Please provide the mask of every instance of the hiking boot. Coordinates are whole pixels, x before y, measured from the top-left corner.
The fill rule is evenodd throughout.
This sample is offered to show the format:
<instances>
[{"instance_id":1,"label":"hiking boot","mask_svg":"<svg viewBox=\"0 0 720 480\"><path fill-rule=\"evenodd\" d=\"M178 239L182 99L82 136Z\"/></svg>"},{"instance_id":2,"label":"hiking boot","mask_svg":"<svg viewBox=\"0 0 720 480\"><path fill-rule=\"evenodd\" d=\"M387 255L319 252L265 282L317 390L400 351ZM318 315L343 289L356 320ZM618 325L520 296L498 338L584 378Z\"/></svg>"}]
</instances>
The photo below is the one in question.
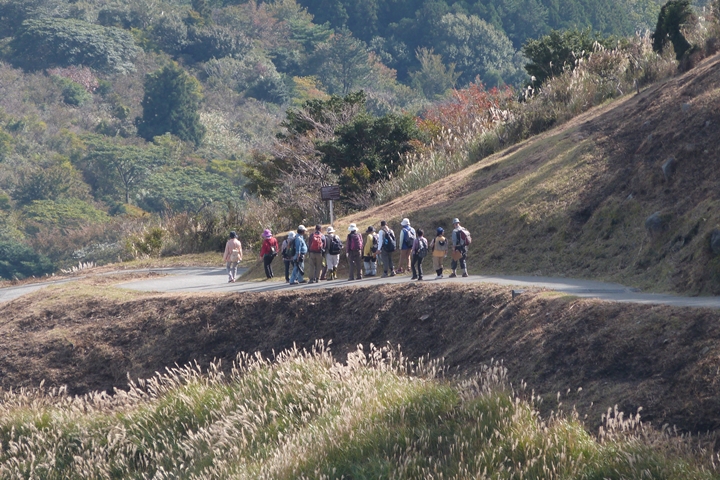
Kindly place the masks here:
<instances>
[{"instance_id":1,"label":"hiking boot","mask_svg":"<svg viewBox=\"0 0 720 480\"><path fill-rule=\"evenodd\" d=\"M304 279L299 281L298 282L298 283L303 284L308 282L308 281Z\"/></svg>"},{"instance_id":2,"label":"hiking boot","mask_svg":"<svg viewBox=\"0 0 720 480\"><path fill-rule=\"evenodd\" d=\"M442 279L443 277L443 275L441 274L439 275L437 275L435 279L436 280Z\"/></svg>"},{"instance_id":3,"label":"hiking boot","mask_svg":"<svg viewBox=\"0 0 720 480\"><path fill-rule=\"evenodd\" d=\"M417 281L421 281L424 279L422 277L418 277L417 280Z\"/></svg>"},{"instance_id":4,"label":"hiking boot","mask_svg":"<svg viewBox=\"0 0 720 480\"><path fill-rule=\"evenodd\" d=\"M464 272L462 275L462 277L467 277L469 276L467 272Z\"/></svg>"},{"instance_id":5,"label":"hiking boot","mask_svg":"<svg viewBox=\"0 0 720 480\"><path fill-rule=\"evenodd\" d=\"M450 274L449 277L450 278L456 278L457 276L455 272L454 272Z\"/></svg>"},{"instance_id":6,"label":"hiking boot","mask_svg":"<svg viewBox=\"0 0 720 480\"><path fill-rule=\"evenodd\" d=\"M381 278L386 278L388 277L388 273L386 272L384 272L381 276Z\"/></svg>"},{"instance_id":7,"label":"hiking boot","mask_svg":"<svg viewBox=\"0 0 720 480\"><path fill-rule=\"evenodd\" d=\"M393 272L391 272L389 276L392 277L393 277L397 274L396 273L394 270Z\"/></svg>"},{"instance_id":8,"label":"hiking boot","mask_svg":"<svg viewBox=\"0 0 720 480\"><path fill-rule=\"evenodd\" d=\"M415 280L419 278L415 275L411 277L411 280Z\"/></svg>"}]
</instances>

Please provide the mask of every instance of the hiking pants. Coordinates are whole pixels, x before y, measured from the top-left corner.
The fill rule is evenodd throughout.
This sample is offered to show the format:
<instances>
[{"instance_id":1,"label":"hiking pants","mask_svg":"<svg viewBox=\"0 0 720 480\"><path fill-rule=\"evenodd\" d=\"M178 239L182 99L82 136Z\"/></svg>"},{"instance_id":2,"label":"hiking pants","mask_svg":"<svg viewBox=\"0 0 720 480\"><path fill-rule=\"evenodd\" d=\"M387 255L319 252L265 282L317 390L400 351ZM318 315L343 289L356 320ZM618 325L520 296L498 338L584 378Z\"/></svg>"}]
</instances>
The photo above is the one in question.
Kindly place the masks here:
<instances>
[{"instance_id":1,"label":"hiking pants","mask_svg":"<svg viewBox=\"0 0 720 480\"><path fill-rule=\"evenodd\" d=\"M398 262L398 263L399 268L402 268L403 264L404 262L406 271L411 268L412 249L402 249L400 252L400 258Z\"/></svg>"},{"instance_id":2,"label":"hiking pants","mask_svg":"<svg viewBox=\"0 0 720 480\"><path fill-rule=\"evenodd\" d=\"M290 273L291 261L288 259L283 259L285 271L285 277L286 281L289 281L290 277Z\"/></svg>"},{"instance_id":3,"label":"hiking pants","mask_svg":"<svg viewBox=\"0 0 720 480\"><path fill-rule=\"evenodd\" d=\"M377 275L377 259L374 257L363 257L365 272L366 276L373 276Z\"/></svg>"},{"instance_id":4,"label":"hiking pants","mask_svg":"<svg viewBox=\"0 0 720 480\"><path fill-rule=\"evenodd\" d=\"M413 254L412 259L412 273L413 277L417 277L416 276L420 279L422 279L423 275L422 268L422 264L423 258L416 254ZM417 264L417 268L416 270L416 266Z\"/></svg>"},{"instance_id":5,"label":"hiking pants","mask_svg":"<svg viewBox=\"0 0 720 480\"><path fill-rule=\"evenodd\" d=\"M307 275L309 280L315 280L319 279L322 271L323 265L323 254L318 252L309 252L306 258L307 271Z\"/></svg>"},{"instance_id":6,"label":"hiking pants","mask_svg":"<svg viewBox=\"0 0 720 480\"><path fill-rule=\"evenodd\" d=\"M452 260L451 265L453 272L458 268L458 264L464 270L468 269L466 264L467 258L467 248L463 247L456 247L454 248L462 253L462 257L458 260Z\"/></svg>"},{"instance_id":7,"label":"hiking pants","mask_svg":"<svg viewBox=\"0 0 720 480\"><path fill-rule=\"evenodd\" d=\"M228 276L228 280L230 281L234 281L236 277L238 262L227 262L226 264L226 268Z\"/></svg>"},{"instance_id":8,"label":"hiking pants","mask_svg":"<svg viewBox=\"0 0 720 480\"><path fill-rule=\"evenodd\" d=\"M394 268L392 258L392 252L388 252L382 249L381 253L381 257L383 266L383 270L384 274L388 274L388 272L394 272Z\"/></svg>"},{"instance_id":9,"label":"hiking pants","mask_svg":"<svg viewBox=\"0 0 720 480\"><path fill-rule=\"evenodd\" d=\"M326 254L326 262L328 271L336 270L339 265L340 261L340 255L338 254L335 255L327 253L329 254Z\"/></svg>"},{"instance_id":10,"label":"hiking pants","mask_svg":"<svg viewBox=\"0 0 720 480\"><path fill-rule=\"evenodd\" d=\"M349 280L362 279L362 275L361 271L362 267L362 256L360 251L351 251L348 253L349 271Z\"/></svg>"},{"instance_id":11,"label":"hiking pants","mask_svg":"<svg viewBox=\"0 0 720 480\"><path fill-rule=\"evenodd\" d=\"M263 256L263 263L265 271L266 276L268 279L273 277L272 262L274 260L274 256L272 255L267 254Z\"/></svg>"}]
</instances>

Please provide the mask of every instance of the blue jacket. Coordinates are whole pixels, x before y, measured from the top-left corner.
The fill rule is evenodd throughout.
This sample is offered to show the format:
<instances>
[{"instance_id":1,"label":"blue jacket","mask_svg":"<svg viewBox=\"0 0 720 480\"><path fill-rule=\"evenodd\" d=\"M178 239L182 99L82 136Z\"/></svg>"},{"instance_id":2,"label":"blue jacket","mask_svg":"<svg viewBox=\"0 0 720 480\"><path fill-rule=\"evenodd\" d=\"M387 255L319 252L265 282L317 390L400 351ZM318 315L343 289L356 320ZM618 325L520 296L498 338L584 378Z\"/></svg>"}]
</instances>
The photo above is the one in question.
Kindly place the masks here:
<instances>
[{"instance_id":1,"label":"blue jacket","mask_svg":"<svg viewBox=\"0 0 720 480\"><path fill-rule=\"evenodd\" d=\"M303 255L307 253L308 249L306 244L302 236L298 234L295 238L294 243L295 241L294 246L296 253L295 257L293 257L293 260L297 260L299 255Z\"/></svg>"}]
</instances>

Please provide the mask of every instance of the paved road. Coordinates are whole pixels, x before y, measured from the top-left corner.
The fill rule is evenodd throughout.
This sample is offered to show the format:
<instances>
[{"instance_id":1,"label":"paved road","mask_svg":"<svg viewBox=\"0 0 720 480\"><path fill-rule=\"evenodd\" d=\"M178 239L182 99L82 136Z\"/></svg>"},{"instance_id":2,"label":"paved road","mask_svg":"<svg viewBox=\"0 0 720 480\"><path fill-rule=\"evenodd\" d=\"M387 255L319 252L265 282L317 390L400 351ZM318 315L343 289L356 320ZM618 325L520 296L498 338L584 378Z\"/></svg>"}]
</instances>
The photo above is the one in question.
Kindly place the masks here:
<instances>
[{"instance_id":1,"label":"paved road","mask_svg":"<svg viewBox=\"0 0 720 480\"><path fill-rule=\"evenodd\" d=\"M382 278L374 277L352 282L340 280L311 285L307 284L292 287L281 281L227 283L224 269L199 267L148 269L117 272L115 273L156 272L164 276L123 283L121 287L135 290L176 293L189 292L251 292L284 291L294 289L338 288L347 287L369 287L383 283L390 284L411 283L409 276L398 276L391 278ZM652 294L645 293L617 284L594 281L562 278L522 276L494 276L472 275L466 278L428 280L424 283L470 283L474 282L498 284L519 292L527 288L544 288L581 297L602 299L611 301L647 304L663 304L677 306L720 308L720 297L686 297L674 295ZM4 288L0 288L0 303L5 302L42 288L48 285L72 281L76 278L54 280L50 282Z\"/></svg>"}]
</instances>

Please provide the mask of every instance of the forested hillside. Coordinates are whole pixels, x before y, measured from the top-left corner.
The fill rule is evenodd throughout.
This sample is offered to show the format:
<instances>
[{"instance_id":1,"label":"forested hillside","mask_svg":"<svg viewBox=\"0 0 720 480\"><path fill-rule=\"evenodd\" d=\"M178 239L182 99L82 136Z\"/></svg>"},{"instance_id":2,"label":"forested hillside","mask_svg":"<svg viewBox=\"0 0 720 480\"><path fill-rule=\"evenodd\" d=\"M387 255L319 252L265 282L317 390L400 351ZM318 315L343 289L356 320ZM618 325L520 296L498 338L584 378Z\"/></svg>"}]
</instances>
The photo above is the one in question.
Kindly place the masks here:
<instances>
[{"instance_id":1,"label":"forested hillside","mask_svg":"<svg viewBox=\"0 0 720 480\"><path fill-rule=\"evenodd\" d=\"M378 185L405 177L410 157L434 152L454 126L473 141L518 115L519 99L535 98L540 91L523 90L530 80L526 66L545 59L529 46L538 36L542 45L571 45L563 58L554 55L555 74L570 73L596 49L608 49L619 61L593 70L610 86L583 108L626 91L628 82L649 83L673 70L672 52L653 51L643 35L618 43L618 38L655 25L661 2L496 0L473 2L389 0L162 1L145 0L0 0L0 277L9 278L44 274L78 261L112 261L145 255L176 254L217 248L229 229L236 228L250 245L265 226L281 230L296 222L322 220L326 213L316 196L320 184L339 183L343 189L342 210L361 209L403 191L380 194ZM520 133L496 135L461 160L465 163L562 120L563 115L545 112ZM607 71L622 72L619 85ZM567 29L574 33L564 37L551 29ZM445 151L439 160L443 165L452 160ZM472 117L472 129L461 125Z\"/></svg>"}]
</instances>

